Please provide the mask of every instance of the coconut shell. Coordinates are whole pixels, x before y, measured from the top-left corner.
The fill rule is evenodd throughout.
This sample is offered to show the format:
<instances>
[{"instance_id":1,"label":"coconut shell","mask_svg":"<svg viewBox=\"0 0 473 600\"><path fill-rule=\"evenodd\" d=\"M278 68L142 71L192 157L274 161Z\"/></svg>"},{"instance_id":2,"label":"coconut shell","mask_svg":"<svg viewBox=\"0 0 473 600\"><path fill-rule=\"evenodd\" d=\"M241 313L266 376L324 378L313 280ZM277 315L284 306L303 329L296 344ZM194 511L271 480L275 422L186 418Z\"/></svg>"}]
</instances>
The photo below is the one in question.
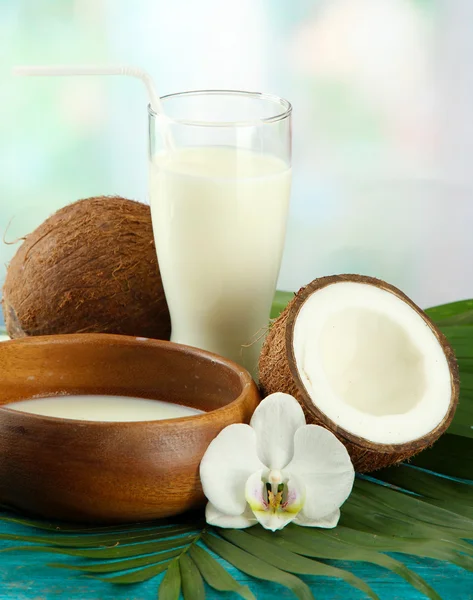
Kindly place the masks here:
<instances>
[{"instance_id":1,"label":"coconut shell","mask_svg":"<svg viewBox=\"0 0 473 600\"><path fill-rule=\"evenodd\" d=\"M26 238L9 265L3 291L3 307L8 334L13 338L39 335L102 332L163 339L170 338L170 318L157 261L149 205L118 197L97 197L78 201L63 208L50 217Z\"/></svg>"},{"instance_id":2,"label":"coconut shell","mask_svg":"<svg viewBox=\"0 0 473 600\"><path fill-rule=\"evenodd\" d=\"M263 346L259 362L259 377L261 390L264 396L277 392L285 392L294 396L302 406L308 423L318 424L332 431L348 450L356 471L363 473L383 468L408 459L431 445L446 431L452 420L457 406L460 388L458 367L453 350L445 337L428 316L403 293L398 289L378 279L357 275L339 275L317 279L305 287L301 288L280 316L273 324ZM405 302L422 317L434 333L442 347L450 368L452 392L449 409L442 422L429 434L407 443L399 444L378 444L355 435L345 430L330 419L316 406L317 398L311 398L300 377L295 360L293 345L293 334L295 322L302 306L308 297L326 286L346 281L373 285L392 293Z\"/></svg>"}]
</instances>

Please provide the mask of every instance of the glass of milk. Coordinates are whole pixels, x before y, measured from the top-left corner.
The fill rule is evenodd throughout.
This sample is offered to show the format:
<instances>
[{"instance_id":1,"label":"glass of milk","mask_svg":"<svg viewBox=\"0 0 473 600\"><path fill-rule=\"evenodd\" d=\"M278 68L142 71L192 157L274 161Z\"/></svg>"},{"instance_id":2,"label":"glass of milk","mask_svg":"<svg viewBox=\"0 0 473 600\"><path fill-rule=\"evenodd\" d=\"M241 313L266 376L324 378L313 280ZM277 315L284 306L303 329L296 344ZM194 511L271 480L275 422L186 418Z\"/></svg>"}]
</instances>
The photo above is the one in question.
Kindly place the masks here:
<instances>
[{"instance_id":1,"label":"glass of milk","mask_svg":"<svg viewBox=\"0 0 473 600\"><path fill-rule=\"evenodd\" d=\"M256 377L259 352L268 327L270 309L277 282L284 245L291 184L291 104L285 100L272 95L237 91L197 91L169 95L161 99L165 115L158 115L149 108L150 197L154 234L161 273L172 321L172 341L197 347L219 354L244 366Z\"/></svg>"}]
</instances>

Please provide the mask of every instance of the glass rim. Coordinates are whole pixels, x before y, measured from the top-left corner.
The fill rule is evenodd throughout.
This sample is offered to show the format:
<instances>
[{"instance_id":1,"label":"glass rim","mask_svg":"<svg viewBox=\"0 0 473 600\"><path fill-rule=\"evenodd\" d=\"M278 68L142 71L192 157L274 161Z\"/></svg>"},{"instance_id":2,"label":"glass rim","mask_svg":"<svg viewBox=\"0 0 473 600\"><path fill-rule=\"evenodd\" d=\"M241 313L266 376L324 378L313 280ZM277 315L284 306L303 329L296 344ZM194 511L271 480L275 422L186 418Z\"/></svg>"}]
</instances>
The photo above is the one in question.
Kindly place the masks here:
<instances>
[{"instance_id":1,"label":"glass rim","mask_svg":"<svg viewBox=\"0 0 473 600\"><path fill-rule=\"evenodd\" d=\"M270 101L279 106L282 112L278 112L273 116L248 120L232 121L212 121L174 118L162 113L158 113L152 109L151 104L148 104L148 113L150 118L158 118L170 124L177 124L190 126L213 127L235 127L254 126L279 122L289 117L292 112L292 105L288 100L273 94L268 93L236 90L212 89L208 90L193 90L168 94L159 98L163 101L174 98L190 96L219 95L249 97L257 99Z\"/></svg>"}]
</instances>

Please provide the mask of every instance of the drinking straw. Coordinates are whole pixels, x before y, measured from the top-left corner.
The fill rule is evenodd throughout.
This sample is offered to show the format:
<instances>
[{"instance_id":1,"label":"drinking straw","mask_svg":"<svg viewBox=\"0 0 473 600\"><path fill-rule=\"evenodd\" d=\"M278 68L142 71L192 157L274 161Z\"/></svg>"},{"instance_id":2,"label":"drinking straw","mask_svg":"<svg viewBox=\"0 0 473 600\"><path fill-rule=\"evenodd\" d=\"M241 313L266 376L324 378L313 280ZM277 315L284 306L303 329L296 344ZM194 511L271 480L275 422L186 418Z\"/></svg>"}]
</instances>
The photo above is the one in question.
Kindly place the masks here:
<instances>
[{"instance_id":1,"label":"drinking straw","mask_svg":"<svg viewBox=\"0 0 473 600\"><path fill-rule=\"evenodd\" d=\"M146 87L148 94L151 108L156 114L165 116L160 98L156 91L153 81L150 75L142 69L128 66L106 66L102 67L93 65L80 65L76 66L60 65L47 65L43 66L19 66L13 67L13 74L17 76L105 76L116 75L133 77L141 80ZM168 126L162 124L162 130L165 143L168 150L172 150L176 147Z\"/></svg>"}]
</instances>

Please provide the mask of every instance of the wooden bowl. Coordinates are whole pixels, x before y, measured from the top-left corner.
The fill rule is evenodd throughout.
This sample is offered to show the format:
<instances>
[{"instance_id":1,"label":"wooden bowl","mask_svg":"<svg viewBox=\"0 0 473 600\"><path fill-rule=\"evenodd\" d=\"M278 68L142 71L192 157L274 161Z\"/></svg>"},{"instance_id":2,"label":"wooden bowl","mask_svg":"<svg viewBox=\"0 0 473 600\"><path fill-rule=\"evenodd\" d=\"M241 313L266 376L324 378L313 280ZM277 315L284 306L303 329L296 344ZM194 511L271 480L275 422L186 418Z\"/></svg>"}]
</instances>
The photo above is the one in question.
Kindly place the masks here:
<instances>
[{"instance_id":1,"label":"wooden bowl","mask_svg":"<svg viewBox=\"0 0 473 600\"><path fill-rule=\"evenodd\" d=\"M248 422L259 400L258 390L249 373L235 363L204 351L168 342L123 336L99 334L74 334L26 338L0 343L0 405L22 400L59 394L107 394L159 399L206 410L206 414L169 420L140 422L108 422L78 421L34 415L0 407L0 503L44 517L69 521L112 523L143 521L175 515L203 504L204 498L199 477L199 464L208 445L223 428L233 423Z\"/></svg>"}]
</instances>

